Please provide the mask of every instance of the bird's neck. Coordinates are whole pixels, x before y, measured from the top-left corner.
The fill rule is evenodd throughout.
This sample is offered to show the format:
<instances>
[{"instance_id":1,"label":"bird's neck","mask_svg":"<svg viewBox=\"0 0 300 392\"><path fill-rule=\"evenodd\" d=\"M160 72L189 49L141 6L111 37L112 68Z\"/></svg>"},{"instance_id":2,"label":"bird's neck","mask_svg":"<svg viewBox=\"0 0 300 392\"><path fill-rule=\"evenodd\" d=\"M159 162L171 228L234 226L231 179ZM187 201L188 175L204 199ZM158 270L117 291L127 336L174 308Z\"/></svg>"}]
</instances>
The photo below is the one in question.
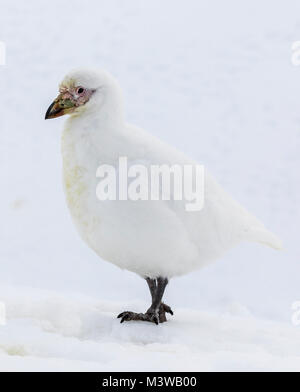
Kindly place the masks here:
<instances>
[{"instance_id":1,"label":"bird's neck","mask_svg":"<svg viewBox=\"0 0 300 392\"><path fill-rule=\"evenodd\" d=\"M111 130L116 129L116 130L122 128L124 124L124 116L123 103L121 99L116 95L112 95L106 98L104 102L100 104L93 114L93 118L97 121L101 128L107 128Z\"/></svg>"},{"instance_id":2,"label":"bird's neck","mask_svg":"<svg viewBox=\"0 0 300 392\"><path fill-rule=\"evenodd\" d=\"M124 120L123 105L121 101L112 97L107 98L103 103L97 101L90 107L86 110L78 113L71 116L70 121L75 124L80 124L86 128L85 126L91 124L96 124L98 129L109 129L107 130L119 129L123 127L125 121Z\"/></svg>"},{"instance_id":3,"label":"bird's neck","mask_svg":"<svg viewBox=\"0 0 300 392\"><path fill-rule=\"evenodd\" d=\"M63 145L63 150L70 150L71 145L73 153L71 158L76 160L77 164L82 164L81 160L89 156L88 162L92 161L92 157L97 157L97 165L99 160L104 161L108 163L118 155L122 149L122 141L124 137L125 124L123 116L122 107L117 103L110 102L109 106L105 101L102 107L87 111L79 115L71 116L67 121L65 125L62 139Z\"/></svg>"}]
</instances>

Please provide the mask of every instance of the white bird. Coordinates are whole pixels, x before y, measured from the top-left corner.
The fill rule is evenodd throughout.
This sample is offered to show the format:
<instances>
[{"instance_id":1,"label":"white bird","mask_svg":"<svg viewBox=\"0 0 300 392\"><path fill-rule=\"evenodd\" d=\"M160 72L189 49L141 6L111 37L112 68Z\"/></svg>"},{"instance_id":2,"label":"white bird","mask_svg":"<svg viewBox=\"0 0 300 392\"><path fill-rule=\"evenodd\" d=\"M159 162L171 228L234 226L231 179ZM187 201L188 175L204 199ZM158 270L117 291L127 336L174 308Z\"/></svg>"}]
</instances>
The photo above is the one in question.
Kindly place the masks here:
<instances>
[{"instance_id":1,"label":"white bird","mask_svg":"<svg viewBox=\"0 0 300 392\"><path fill-rule=\"evenodd\" d=\"M96 176L97 168L103 164L118 168L120 157L127 157L129 165L142 164L146 167L153 165L194 165L198 164L180 152L141 129L125 123L121 89L113 77L103 70L75 69L67 74L60 85L60 94L50 106L46 114L46 119L58 117L67 114L71 114L65 125L62 137L63 175L67 203L74 222L82 238L101 258L127 270L134 272L147 280L152 298L152 304L145 313L124 312L119 315L121 321L142 320L158 323L166 321L166 312L172 314L172 309L161 301L169 278L191 272L222 256L225 252L242 241L255 241L277 249L281 249L281 241L265 228L263 224L229 196L205 169L204 179L204 207L198 211L186 211L184 200L112 200L100 201L95 194L99 180Z\"/></svg>"}]
</instances>

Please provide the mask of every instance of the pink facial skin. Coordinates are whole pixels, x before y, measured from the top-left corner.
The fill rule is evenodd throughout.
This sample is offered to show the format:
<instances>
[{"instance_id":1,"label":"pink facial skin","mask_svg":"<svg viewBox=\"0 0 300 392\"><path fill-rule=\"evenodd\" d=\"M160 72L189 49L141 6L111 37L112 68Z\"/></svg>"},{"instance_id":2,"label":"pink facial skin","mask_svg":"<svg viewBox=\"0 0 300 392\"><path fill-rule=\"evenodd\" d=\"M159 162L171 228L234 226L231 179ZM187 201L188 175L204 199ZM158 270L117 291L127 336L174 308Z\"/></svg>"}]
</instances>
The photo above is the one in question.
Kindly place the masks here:
<instances>
[{"instance_id":1,"label":"pink facial skin","mask_svg":"<svg viewBox=\"0 0 300 392\"><path fill-rule=\"evenodd\" d=\"M92 89L87 89L83 87L79 86L76 87L70 86L69 87L61 86L59 91L61 92L54 101L49 107L45 115L45 119L50 119L60 117L66 114L72 114L76 109L83 105L87 103L92 95L96 90Z\"/></svg>"},{"instance_id":2,"label":"pink facial skin","mask_svg":"<svg viewBox=\"0 0 300 392\"><path fill-rule=\"evenodd\" d=\"M87 101L88 102L91 96L95 91L96 90L91 89L87 89L83 87L80 86L68 88L62 86L59 91L60 91L61 97L64 100L70 99L74 104L76 108L77 107L84 105Z\"/></svg>"}]
</instances>

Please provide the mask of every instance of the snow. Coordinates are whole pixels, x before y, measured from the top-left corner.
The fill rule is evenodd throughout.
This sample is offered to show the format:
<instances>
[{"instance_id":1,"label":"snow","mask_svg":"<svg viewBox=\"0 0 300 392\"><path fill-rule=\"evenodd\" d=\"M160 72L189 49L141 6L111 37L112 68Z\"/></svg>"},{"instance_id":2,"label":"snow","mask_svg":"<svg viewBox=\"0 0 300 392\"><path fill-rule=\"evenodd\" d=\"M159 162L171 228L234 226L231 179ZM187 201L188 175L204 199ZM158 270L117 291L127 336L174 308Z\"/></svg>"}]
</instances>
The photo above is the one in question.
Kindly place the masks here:
<instances>
[{"instance_id":1,"label":"snow","mask_svg":"<svg viewBox=\"0 0 300 392\"><path fill-rule=\"evenodd\" d=\"M22 288L22 295L13 295L13 289L6 288L1 294L7 305L7 325L1 329L0 342L0 352L1 370L52 371L209 371L249 370L256 371L292 370L299 371L300 331L282 323L257 320L235 304L232 310L222 313L198 311L186 308L177 309L175 317L167 323L157 326L153 324L134 322L121 324L115 316L129 304L104 301L73 294L66 296L60 293ZM131 309L143 310L147 303L131 303Z\"/></svg>"},{"instance_id":2,"label":"snow","mask_svg":"<svg viewBox=\"0 0 300 392\"><path fill-rule=\"evenodd\" d=\"M300 6L299 1L279 2L252 0L240 2L234 0L202 2L190 0L188 7L180 1L86 1L83 9L82 2L73 0L71 10L68 4L54 0L50 3L33 0L29 2L1 0L0 38L6 45L6 66L0 66L0 171L2 182L1 193L0 300L7 305L7 326L0 326L0 370L233 370L299 370L299 327L292 325L292 303L299 300L300 253L299 249L300 195L299 68L291 65L292 43L300 39ZM44 122L45 111L57 93L57 84L68 70L81 65L103 67L113 73L124 89L128 120L150 131L204 164L227 190L283 240L285 251L278 252L253 244L242 244L216 263L198 272L171 281L166 293L166 301L176 313L168 323L159 326L129 323L121 326L115 316L124 309L144 311L150 303L147 287L141 279L100 260L78 237L66 207L61 182L60 134L57 130L64 120Z\"/></svg>"}]
</instances>

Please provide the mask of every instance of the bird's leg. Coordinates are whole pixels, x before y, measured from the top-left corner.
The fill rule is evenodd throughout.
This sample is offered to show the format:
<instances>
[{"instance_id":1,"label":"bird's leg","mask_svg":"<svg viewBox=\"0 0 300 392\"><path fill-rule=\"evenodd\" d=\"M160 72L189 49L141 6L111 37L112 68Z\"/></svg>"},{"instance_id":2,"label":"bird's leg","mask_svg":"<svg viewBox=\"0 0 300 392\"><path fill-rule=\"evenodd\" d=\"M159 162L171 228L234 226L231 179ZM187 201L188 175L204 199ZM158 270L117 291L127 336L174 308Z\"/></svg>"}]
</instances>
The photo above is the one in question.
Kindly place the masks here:
<instances>
[{"instance_id":1,"label":"bird's leg","mask_svg":"<svg viewBox=\"0 0 300 392\"><path fill-rule=\"evenodd\" d=\"M157 278L155 290L153 288L154 285L152 283L152 291L150 287L150 290L152 297L152 304L148 310L147 311L148 314L153 314L157 315L158 318L160 323L167 321L165 314L165 311L163 310L162 299L165 289L165 288L168 283L168 279L159 277L161 278ZM150 286L147 280L148 285Z\"/></svg>"},{"instance_id":2,"label":"bird's leg","mask_svg":"<svg viewBox=\"0 0 300 392\"><path fill-rule=\"evenodd\" d=\"M162 323L167 321L166 314L167 313L173 315L173 311L172 310L169 306L162 302L161 301L159 308L159 322ZM152 303L153 303L156 295L157 286L157 282L155 279L147 278L146 279L147 283L149 287L152 299Z\"/></svg>"},{"instance_id":3,"label":"bird's leg","mask_svg":"<svg viewBox=\"0 0 300 392\"><path fill-rule=\"evenodd\" d=\"M146 280L149 287L152 299L152 303L150 307L145 314L141 313L136 313L127 311L122 313L118 315L118 318L121 318L121 323L125 321L135 320L148 321L153 322L157 324L162 322L167 321L165 314L167 312L173 314L171 308L161 302L165 289L165 288L168 283L168 279L164 278L153 279L147 278Z\"/></svg>"},{"instance_id":4,"label":"bird's leg","mask_svg":"<svg viewBox=\"0 0 300 392\"><path fill-rule=\"evenodd\" d=\"M150 290L152 301L153 303L156 294L157 284L157 283L155 279L147 278L146 277L146 281Z\"/></svg>"}]
</instances>

